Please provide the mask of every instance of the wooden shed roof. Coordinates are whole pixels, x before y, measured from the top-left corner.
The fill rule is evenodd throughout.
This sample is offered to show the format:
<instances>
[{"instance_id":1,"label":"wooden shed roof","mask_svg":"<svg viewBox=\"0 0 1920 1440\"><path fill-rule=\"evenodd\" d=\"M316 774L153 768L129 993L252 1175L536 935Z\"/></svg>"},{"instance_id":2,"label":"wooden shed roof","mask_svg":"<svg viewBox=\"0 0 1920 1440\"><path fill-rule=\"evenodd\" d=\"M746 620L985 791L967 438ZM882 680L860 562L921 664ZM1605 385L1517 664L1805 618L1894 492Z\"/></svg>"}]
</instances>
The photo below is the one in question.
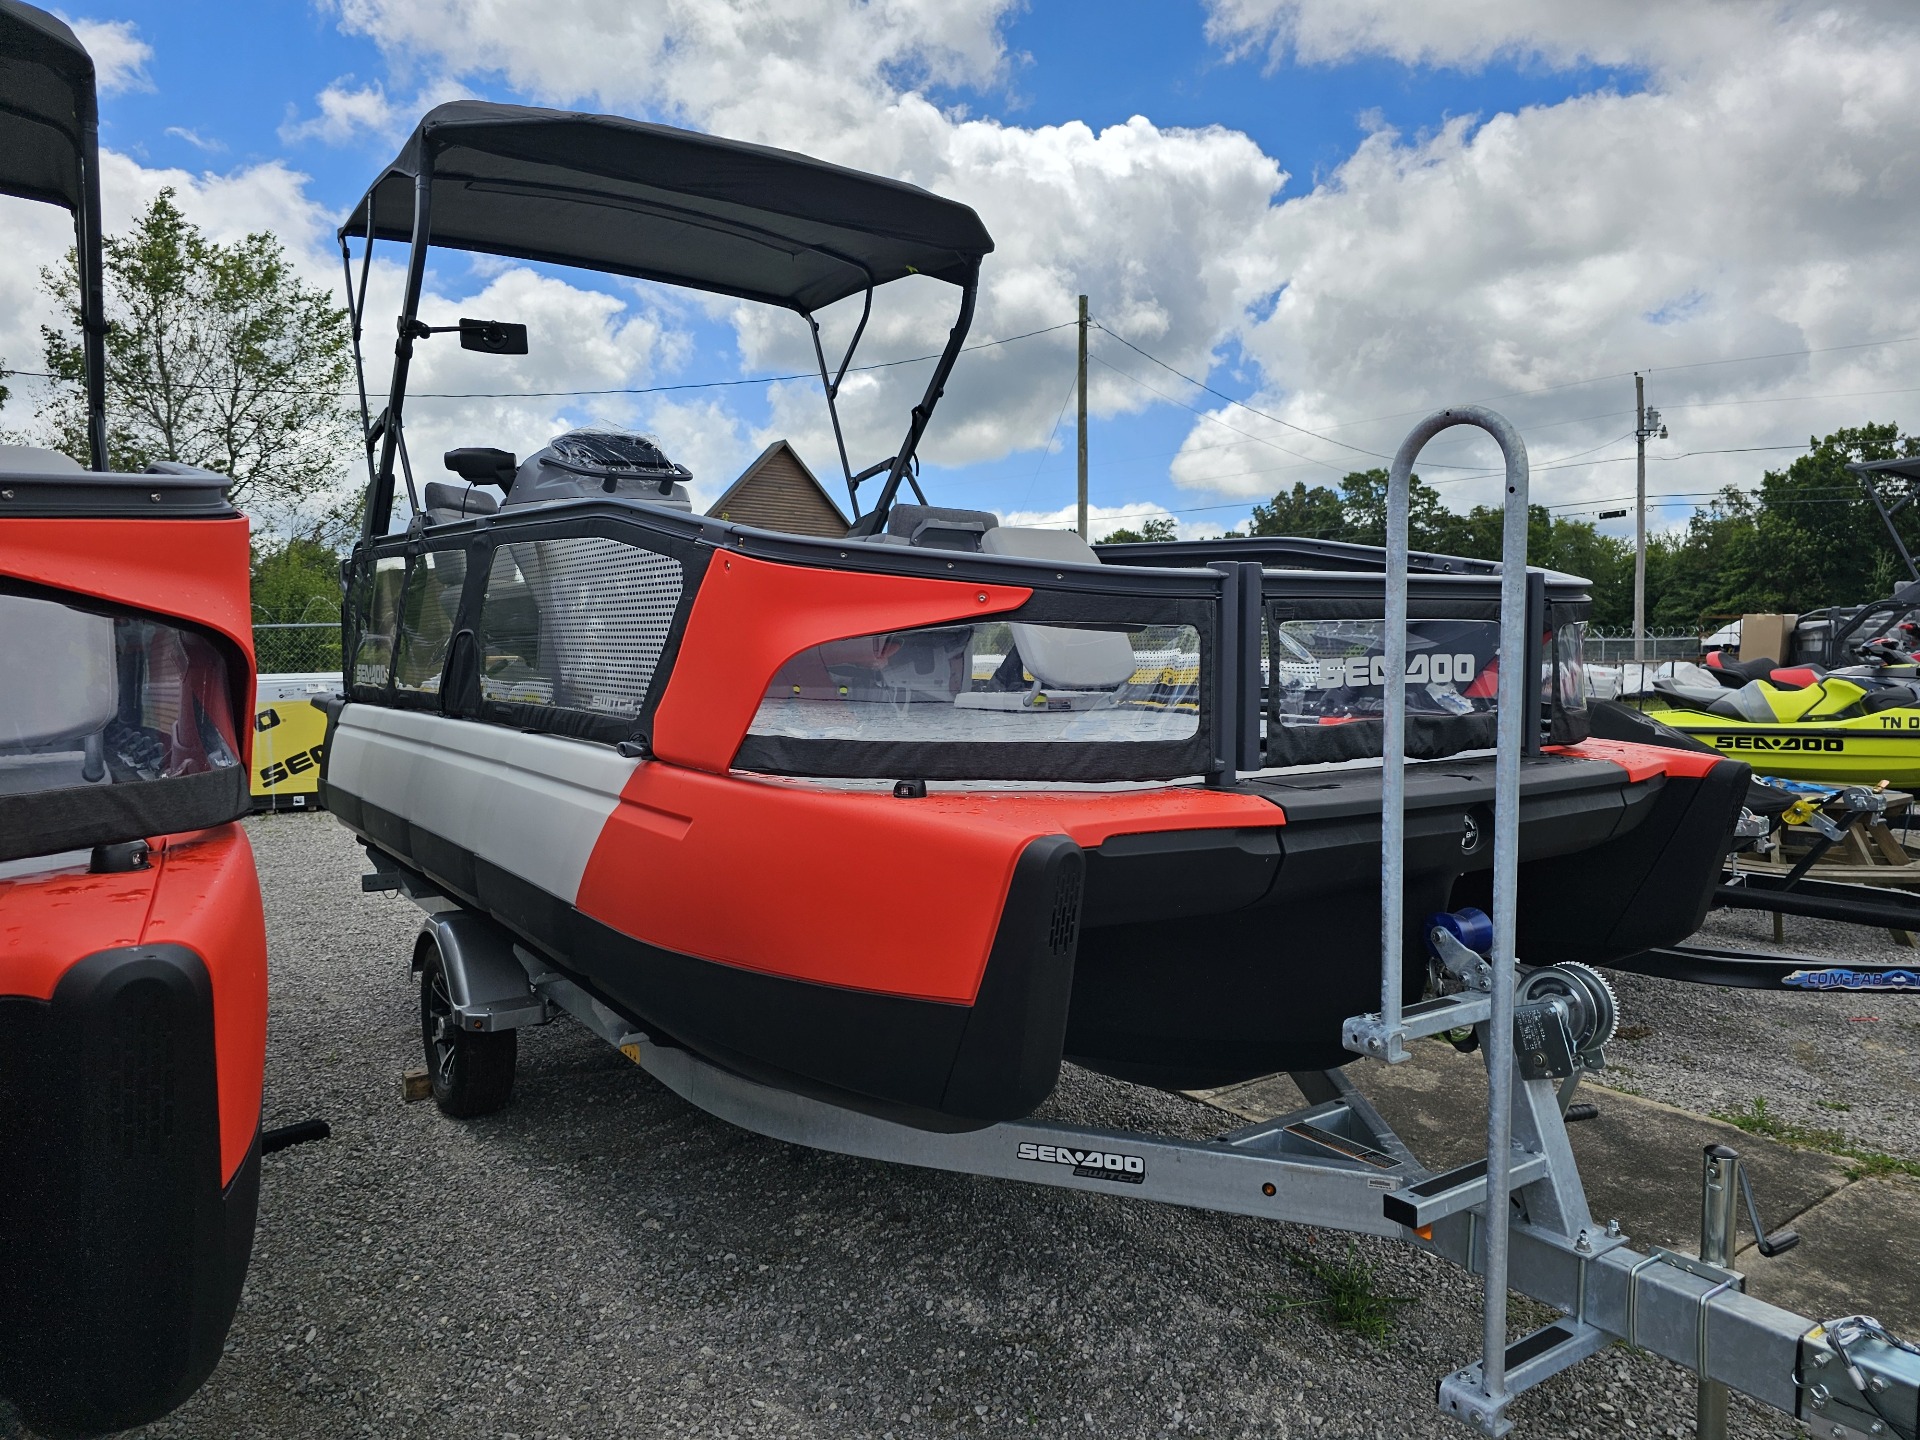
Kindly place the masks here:
<instances>
[{"instance_id":1,"label":"wooden shed roof","mask_svg":"<svg viewBox=\"0 0 1920 1440\"><path fill-rule=\"evenodd\" d=\"M783 439L772 442L743 472L707 513L711 516L747 525L790 533L839 538L846 535L850 522L788 441Z\"/></svg>"}]
</instances>

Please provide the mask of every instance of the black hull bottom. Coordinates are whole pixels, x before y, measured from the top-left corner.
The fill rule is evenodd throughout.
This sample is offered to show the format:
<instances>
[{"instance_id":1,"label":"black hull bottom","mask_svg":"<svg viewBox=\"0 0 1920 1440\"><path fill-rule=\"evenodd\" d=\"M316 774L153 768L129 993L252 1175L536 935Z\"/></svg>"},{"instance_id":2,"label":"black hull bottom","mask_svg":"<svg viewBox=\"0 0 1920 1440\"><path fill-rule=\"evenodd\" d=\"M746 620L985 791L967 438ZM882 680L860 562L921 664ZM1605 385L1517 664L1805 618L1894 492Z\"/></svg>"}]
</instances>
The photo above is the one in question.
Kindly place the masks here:
<instances>
[{"instance_id":1,"label":"black hull bottom","mask_svg":"<svg viewBox=\"0 0 1920 1440\"><path fill-rule=\"evenodd\" d=\"M0 1176L0 1382L0 1389L37 1432L52 1437L102 1435L163 1416L191 1395L215 1368L241 1293L253 1243L259 1184L259 1135L230 1181L222 1185L211 985L199 957L180 946L161 944L98 952L68 969L49 1001L0 997Z\"/></svg>"},{"instance_id":2,"label":"black hull bottom","mask_svg":"<svg viewBox=\"0 0 1920 1440\"><path fill-rule=\"evenodd\" d=\"M1379 822L1377 797L1371 814L1325 813L1286 799L1290 822L1278 832L1282 854L1275 882L1256 903L1228 913L1103 925L1089 914L1078 951L1066 1043L1068 1059L1119 1078L1175 1089L1210 1088L1283 1071L1329 1069L1357 1058L1339 1044L1344 1019L1378 1009ZM1572 960L1598 964L1686 938L1703 922L1746 786L1745 766L1719 765L1702 778L1667 776L1658 785L1533 792L1523 804L1516 949L1522 963L1540 965ZM1491 909L1491 816L1470 851L1461 845L1480 803L1465 792L1409 797L1409 860L1405 919L1407 1002L1417 999L1426 977L1424 921L1431 913L1470 905Z\"/></svg>"}]
</instances>

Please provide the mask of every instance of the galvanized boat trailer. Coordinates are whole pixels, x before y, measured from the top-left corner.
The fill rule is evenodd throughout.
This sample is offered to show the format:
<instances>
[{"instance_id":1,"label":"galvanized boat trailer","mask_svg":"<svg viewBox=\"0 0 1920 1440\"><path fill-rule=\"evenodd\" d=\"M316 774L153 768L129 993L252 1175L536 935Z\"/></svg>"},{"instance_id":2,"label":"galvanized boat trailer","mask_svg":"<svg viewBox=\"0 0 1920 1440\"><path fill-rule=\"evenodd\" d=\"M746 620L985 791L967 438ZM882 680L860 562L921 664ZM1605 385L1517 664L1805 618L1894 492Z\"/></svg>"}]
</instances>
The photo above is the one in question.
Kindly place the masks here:
<instances>
[{"instance_id":1,"label":"galvanized boat trailer","mask_svg":"<svg viewBox=\"0 0 1920 1440\"><path fill-rule=\"evenodd\" d=\"M1004 1123L962 1134L932 1133L749 1080L678 1048L658 1044L534 954L401 871L368 876L368 889L401 889L430 912L425 925L448 962L453 1027L478 1032L508 1030L569 1013L689 1102L730 1123L787 1142L874 1159L1401 1239L1484 1277L1482 1358L1438 1380L1438 1406L1490 1438L1509 1433L1512 1398L1619 1340L1683 1365L1699 1377L1698 1433L1713 1440L1725 1435L1727 1392L1738 1391L1805 1422L1817 1437L1920 1439L1920 1352L1861 1315L1819 1323L1745 1295L1743 1276L1729 1267L1737 1208L1744 1194L1764 1254L1794 1242L1762 1233L1737 1155L1717 1146L1704 1155L1702 1258L1632 1247L1617 1225L1592 1218L1565 1129L1565 1110L1582 1073L1598 1066L1616 1018L1606 983L1581 966L1518 967L1514 954L1520 758L1541 743L1528 693L1538 674L1529 646L1526 546L1528 474L1524 443L1504 418L1476 406L1437 412L1414 429L1392 462L1388 527L1380 1011L1347 1021L1346 1047L1388 1065L1410 1059L1409 1042L1472 1027L1489 1074L1486 1158L1444 1173L1429 1172L1341 1071L1294 1074L1307 1107L1203 1142L1045 1122ZM1428 936L1447 993L1408 1007L1402 1004L1408 493L1413 460L1432 436L1460 424L1488 430L1506 455L1493 914L1449 917ZM1512 1343L1506 1332L1509 1289L1558 1310L1562 1318Z\"/></svg>"}]
</instances>

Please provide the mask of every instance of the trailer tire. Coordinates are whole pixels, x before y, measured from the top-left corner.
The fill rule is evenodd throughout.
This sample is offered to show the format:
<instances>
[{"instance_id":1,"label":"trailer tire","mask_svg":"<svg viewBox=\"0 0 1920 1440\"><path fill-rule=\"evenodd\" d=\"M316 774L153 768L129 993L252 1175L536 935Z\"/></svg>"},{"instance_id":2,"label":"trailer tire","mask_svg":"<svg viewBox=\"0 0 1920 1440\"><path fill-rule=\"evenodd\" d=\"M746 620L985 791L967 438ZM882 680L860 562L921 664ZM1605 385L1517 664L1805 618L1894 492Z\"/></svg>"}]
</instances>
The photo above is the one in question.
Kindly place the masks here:
<instances>
[{"instance_id":1,"label":"trailer tire","mask_svg":"<svg viewBox=\"0 0 1920 1440\"><path fill-rule=\"evenodd\" d=\"M456 1119L478 1118L502 1109L511 1098L517 1058L517 1032L464 1033L452 1028L452 1008L443 961L438 946L423 938L420 959L420 1014L425 1061L435 1102L443 1114Z\"/></svg>"}]
</instances>

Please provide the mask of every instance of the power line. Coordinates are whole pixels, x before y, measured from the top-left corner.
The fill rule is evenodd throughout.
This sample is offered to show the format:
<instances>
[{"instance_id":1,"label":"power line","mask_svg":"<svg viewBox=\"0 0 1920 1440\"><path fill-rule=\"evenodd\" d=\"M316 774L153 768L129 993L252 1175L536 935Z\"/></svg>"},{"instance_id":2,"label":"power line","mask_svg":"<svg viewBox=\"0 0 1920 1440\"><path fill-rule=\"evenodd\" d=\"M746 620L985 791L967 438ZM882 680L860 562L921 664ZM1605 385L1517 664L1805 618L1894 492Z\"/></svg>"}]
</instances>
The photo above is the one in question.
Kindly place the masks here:
<instances>
[{"instance_id":1,"label":"power line","mask_svg":"<svg viewBox=\"0 0 1920 1440\"><path fill-rule=\"evenodd\" d=\"M1309 464L1339 472L1340 466L1286 447L1271 439L1243 430L1180 400L1152 386L1096 355L1089 354L1090 360L1130 381L1144 390L1201 418L1248 439L1281 451Z\"/></svg>"},{"instance_id":2,"label":"power line","mask_svg":"<svg viewBox=\"0 0 1920 1440\"><path fill-rule=\"evenodd\" d=\"M1372 458L1391 461L1392 457L1329 437L1270 414L1224 393L1204 382L1191 377L1112 330L1098 319L1093 324L1104 333L1149 361L1186 382L1236 407L1293 431Z\"/></svg>"},{"instance_id":3,"label":"power line","mask_svg":"<svg viewBox=\"0 0 1920 1440\"><path fill-rule=\"evenodd\" d=\"M1793 358L1855 350L1920 342L1920 335L1909 336L1784 352L1777 352L1644 368L1646 374L1747 363L1780 358ZM1507 392L1463 403L1490 404L1502 400L1555 392L1560 390L1630 378L1634 372L1622 371ZM1337 429L1426 414L1430 406L1355 420L1329 423L1326 429ZM1665 408L1674 409L1685 408L1676 404Z\"/></svg>"},{"instance_id":4,"label":"power line","mask_svg":"<svg viewBox=\"0 0 1920 1440\"><path fill-rule=\"evenodd\" d=\"M638 387L502 392L408 392L408 400L572 398L607 396L636 396L716 388L727 388L819 379L817 372L798 373ZM1070 321L1006 337L981 341L962 347L962 354L989 349L1074 327L1078 321ZM938 352L850 367L849 373L884 370L939 359ZM308 387L264 387L255 393L354 395L356 390L325 391ZM65 378L46 371L3 368L0 375L54 380ZM226 393L229 387L176 382L171 388L188 391L202 390Z\"/></svg>"}]
</instances>

